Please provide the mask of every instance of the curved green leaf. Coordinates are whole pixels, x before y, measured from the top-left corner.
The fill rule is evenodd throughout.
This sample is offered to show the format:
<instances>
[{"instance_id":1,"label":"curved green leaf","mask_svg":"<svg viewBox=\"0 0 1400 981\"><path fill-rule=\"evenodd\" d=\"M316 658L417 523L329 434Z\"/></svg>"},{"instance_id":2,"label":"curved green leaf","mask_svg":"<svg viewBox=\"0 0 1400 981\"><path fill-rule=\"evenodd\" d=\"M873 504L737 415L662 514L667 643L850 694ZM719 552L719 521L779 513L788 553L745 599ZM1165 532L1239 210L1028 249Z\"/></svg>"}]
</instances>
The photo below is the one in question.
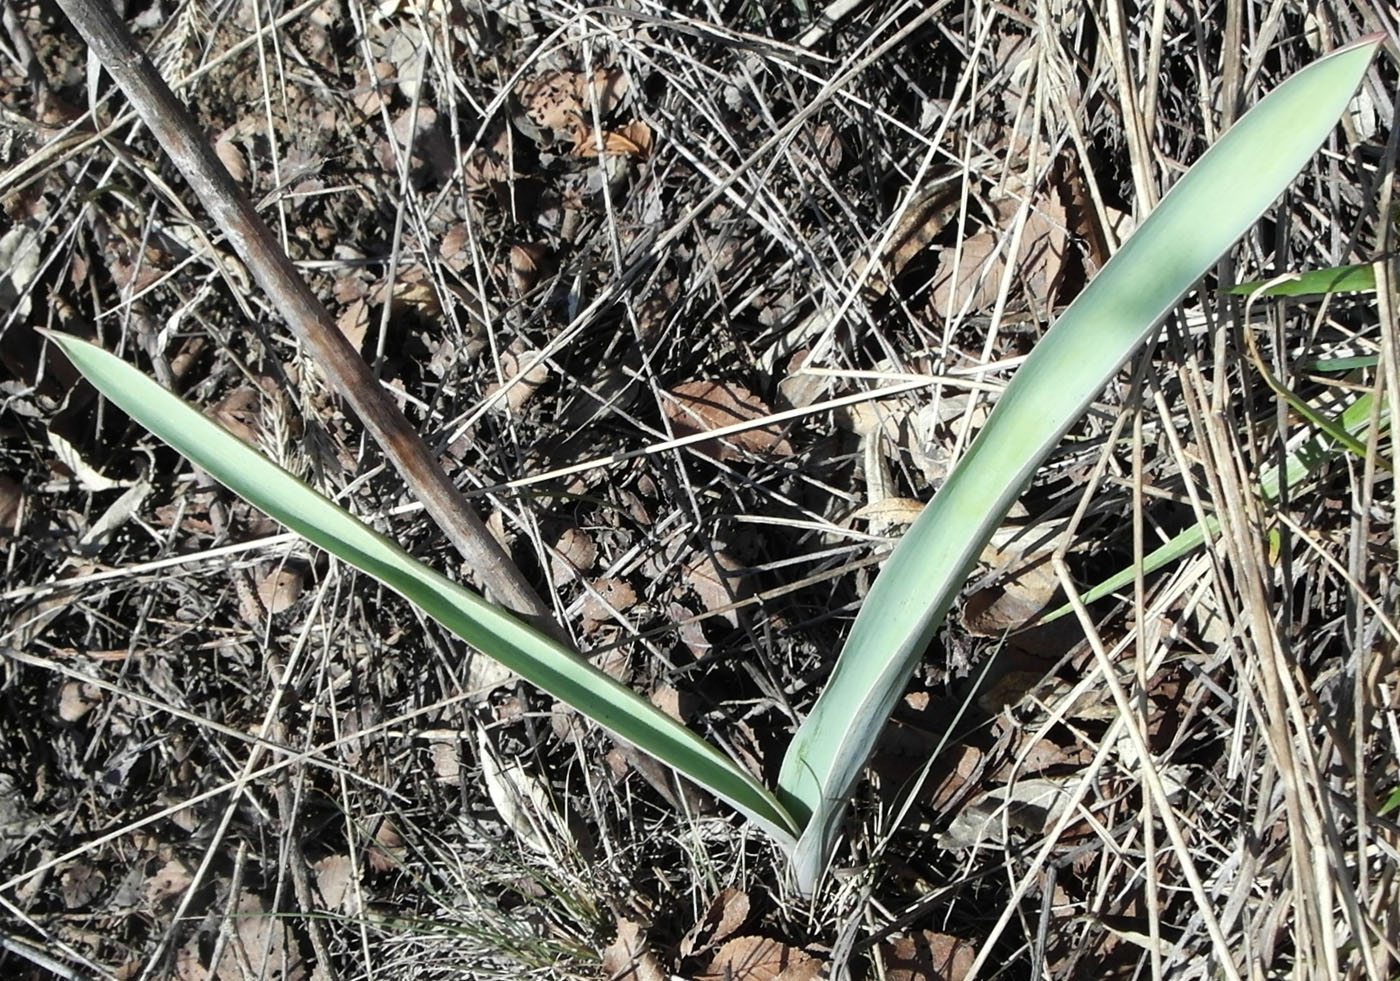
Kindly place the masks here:
<instances>
[{"instance_id":1,"label":"curved green leaf","mask_svg":"<svg viewBox=\"0 0 1400 981\"><path fill-rule=\"evenodd\" d=\"M985 545L1036 468L1158 322L1286 187L1336 123L1381 42L1371 39L1323 58L1294 76L1258 104L1197 162L1042 339L1002 395L984 428L934 498L890 556L857 617L831 679L791 743L779 777L778 798L805 827L793 857L799 887L811 891L827 862L842 814L878 736L917 663Z\"/></svg>"},{"instance_id":2,"label":"curved green leaf","mask_svg":"<svg viewBox=\"0 0 1400 981\"><path fill-rule=\"evenodd\" d=\"M769 832L782 846L791 847L798 829L784 809L762 784L694 733L560 643L417 561L408 553L115 356L85 341L49 332L48 336L111 402L238 495L315 544L384 583L469 644L730 803Z\"/></svg>"}]
</instances>

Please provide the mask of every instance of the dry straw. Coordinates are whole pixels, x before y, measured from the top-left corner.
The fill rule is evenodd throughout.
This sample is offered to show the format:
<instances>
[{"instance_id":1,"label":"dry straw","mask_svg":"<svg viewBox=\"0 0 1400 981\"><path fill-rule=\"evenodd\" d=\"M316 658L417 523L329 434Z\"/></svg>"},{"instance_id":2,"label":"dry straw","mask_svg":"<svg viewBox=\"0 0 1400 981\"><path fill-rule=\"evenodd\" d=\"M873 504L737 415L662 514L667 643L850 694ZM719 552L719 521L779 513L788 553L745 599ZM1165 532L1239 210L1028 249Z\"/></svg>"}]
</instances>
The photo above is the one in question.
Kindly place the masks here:
<instances>
[{"instance_id":1,"label":"dry straw","mask_svg":"<svg viewBox=\"0 0 1400 981\"><path fill-rule=\"evenodd\" d=\"M892 553L857 617L832 677L790 745L774 792L735 762L562 644L421 563L124 362L86 342L58 335L49 336L113 403L236 493L298 533L398 592L473 646L719 796L768 831L791 857L799 888L812 892L834 850L842 816L874 744L924 650L961 588L975 560L1026 483L1068 429L1172 307L1282 192L1331 131L1380 45L1376 37L1336 51L1295 75L1259 103L1198 161L1042 339L999 400L986 425L932 501Z\"/></svg>"}]
</instances>

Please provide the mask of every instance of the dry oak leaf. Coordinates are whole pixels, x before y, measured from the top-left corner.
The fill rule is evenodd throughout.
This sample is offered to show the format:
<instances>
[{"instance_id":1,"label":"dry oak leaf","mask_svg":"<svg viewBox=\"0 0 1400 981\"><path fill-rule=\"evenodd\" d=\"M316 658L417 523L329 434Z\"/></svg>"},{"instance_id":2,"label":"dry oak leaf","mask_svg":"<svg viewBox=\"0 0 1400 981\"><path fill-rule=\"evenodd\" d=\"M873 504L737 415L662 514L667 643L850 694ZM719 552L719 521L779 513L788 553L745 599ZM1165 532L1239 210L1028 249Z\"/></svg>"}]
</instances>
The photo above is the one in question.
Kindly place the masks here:
<instances>
[{"instance_id":1,"label":"dry oak leaf","mask_svg":"<svg viewBox=\"0 0 1400 981\"><path fill-rule=\"evenodd\" d=\"M206 965L202 962L199 937L192 938L177 952L174 975L179 981L245 981L244 964L252 969L251 977L274 978L280 981L304 981L308 975L306 963L301 956L296 939L287 926L287 921L268 912L259 896L248 891L239 894L236 909L230 911L223 925L229 943L215 947L222 955L216 964Z\"/></svg>"},{"instance_id":2,"label":"dry oak leaf","mask_svg":"<svg viewBox=\"0 0 1400 981\"><path fill-rule=\"evenodd\" d=\"M619 917L617 921L617 937L604 951L602 957L602 977L608 981L665 981L666 977L655 956L646 946L641 926L630 920Z\"/></svg>"},{"instance_id":3,"label":"dry oak leaf","mask_svg":"<svg viewBox=\"0 0 1400 981\"><path fill-rule=\"evenodd\" d=\"M663 400L662 408L677 436L687 436L763 419L773 414L766 403L740 384L710 380L696 380L679 384L670 391L671 399ZM700 442L695 447L699 452L718 460L738 460L747 453L789 456L795 452L776 426L769 425L742 430L719 439Z\"/></svg>"},{"instance_id":4,"label":"dry oak leaf","mask_svg":"<svg viewBox=\"0 0 1400 981\"><path fill-rule=\"evenodd\" d=\"M702 551L684 567L683 577L699 598L705 610L722 616L734 626L738 627L739 619L735 604L749 597L752 592L752 581L734 574L743 566L725 551L715 550L711 552Z\"/></svg>"},{"instance_id":5,"label":"dry oak leaf","mask_svg":"<svg viewBox=\"0 0 1400 981\"><path fill-rule=\"evenodd\" d=\"M1008 216L1005 229L991 229L972 235L957 246L943 249L940 255L940 268L934 279L932 306L941 316L950 316L963 309L979 312L991 309L996 302L1007 261L1013 218ZM1048 318L1058 292L1067 256L1068 238L1065 210L1056 196L1052 195L1036 201L1028 213L1013 262L1015 279L1011 297L1014 309L1025 309L1040 317Z\"/></svg>"},{"instance_id":6,"label":"dry oak leaf","mask_svg":"<svg viewBox=\"0 0 1400 981\"><path fill-rule=\"evenodd\" d=\"M880 944L880 950L884 958L886 981L961 981L968 976L976 957L976 949L974 945L958 937L926 930L909 937L903 937Z\"/></svg>"},{"instance_id":7,"label":"dry oak leaf","mask_svg":"<svg viewBox=\"0 0 1400 981\"><path fill-rule=\"evenodd\" d=\"M705 952L734 933L747 920L750 910L750 901L746 892L732 888L725 888L714 898L703 917L682 938L679 949L682 957L688 957Z\"/></svg>"},{"instance_id":8,"label":"dry oak leaf","mask_svg":"<svg viewBox=\"0 0 1400 981\"><path fill-rule=\"evenodd\" d=\"M731 939L718 951L704 972L695 976L695 981L813 981L820 976L824 967L822 962L799 949L768 938L752 936Z\"/></svg>"},{"instance_id":9,"label":"dry oak leaf","mask_svg":"<svg viewBox=\"0 0 1400 981\"><path fill-rule=\"evenodd\" d=\"M576 121L582 117L583 107L580 97L580 80L577 72L552 70L539 74L521 84L518 94L521 104L530 120L542 128L563 131L571 131Z\"/></svg>"},{"instance_id":10,"label":"dry oak leaf","mask_svg":"<svg viewBox=\"0 0 1400 981\"><path fill-rule=\"evenodd\" d=\"M624 579L613 577L606 577L593 580L589 591L583 601L580 614L584 621L593 624L605 623L612 619L616 613L622 613L634 606L638 599L635 589Z\"/></svg>"},{"instance_id":11,"label":"dry oak leaf","mask_svg":"<svg viewBox=\"0 0 1400 981\"><path fill-rule=\"evenodd\" d=\"M608 155L625 156L644 161L650 158L653 140L651 128L641 121L632 121L616 129L604 130L602 136L602 152ZM574 154L584 158L596 158L599 154L598 141L593 130L585 126L578 126L575 131Z\"/></svg>"}]
</instances>

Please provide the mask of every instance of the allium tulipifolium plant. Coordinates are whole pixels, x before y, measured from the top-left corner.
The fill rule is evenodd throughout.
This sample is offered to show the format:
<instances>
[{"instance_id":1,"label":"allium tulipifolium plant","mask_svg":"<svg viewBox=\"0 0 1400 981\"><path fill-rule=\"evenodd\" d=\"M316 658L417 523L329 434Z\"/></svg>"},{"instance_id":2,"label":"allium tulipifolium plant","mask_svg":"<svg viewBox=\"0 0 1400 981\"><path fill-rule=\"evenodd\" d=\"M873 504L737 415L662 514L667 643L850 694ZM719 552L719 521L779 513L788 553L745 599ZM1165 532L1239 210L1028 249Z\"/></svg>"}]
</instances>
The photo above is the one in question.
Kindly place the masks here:
<instances>
[{"instance_id":1,"label":"allium tulipifolium plant","mask_svg":"<svg viewBox=\"0 0 1400 981\"><path fill-rule=\"evenodd\" d=\"M114 404L240 496L302 536L394 589L465 641L723 799L766 830L790 857L800 890L812 892L833 852L842 816L884 723L984 546L1036 469L1101 390L1183 295L1286 188L1336 124L1381 42L1371 38L1338 50L1298 73L1261 101L1194 165L1040 341L1004 392L981 432L927 507L892 553L862 606L830 680L789 746L775 791L764 786L740 765L565 646L428 567L118 358L87 342L51 333L51 339Z\"/></svg>"}]
</instances>

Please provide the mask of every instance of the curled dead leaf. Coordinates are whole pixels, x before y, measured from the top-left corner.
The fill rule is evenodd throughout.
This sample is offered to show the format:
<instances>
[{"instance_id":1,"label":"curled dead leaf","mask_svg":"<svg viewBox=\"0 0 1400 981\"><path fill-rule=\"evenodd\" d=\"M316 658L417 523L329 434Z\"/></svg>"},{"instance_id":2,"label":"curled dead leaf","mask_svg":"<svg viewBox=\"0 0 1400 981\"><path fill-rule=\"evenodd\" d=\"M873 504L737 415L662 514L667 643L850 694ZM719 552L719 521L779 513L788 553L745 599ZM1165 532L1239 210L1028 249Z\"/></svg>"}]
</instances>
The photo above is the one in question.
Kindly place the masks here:
<instances>
[{"instance_id":1,"label":"curled dead leaf","mask_svg":"<svg viewBox=\"0 0 1400 981\"><path fill-rule=\"evenodd\" d=\"M733 888L725 888L719 892L711 902L704 915L686 934L680 942L681 957L688 957L705 952L737 931L749 917L750 901L747 893Z\"/></svg>"},{"instance_id":2,"label":"curled dead leaf","mask_svg":"<svg viewBox=\"0 0 1400 981\"><path fill-rule=\"evenodd\" d=\"M880 951L884 960L886 981L961 981L969 975L976 958L976 946L968 941L946 934L926 930L912 935L881 943Z\"/></svg>"},{"instance_id":3,"label":"curled dead leaf","mask_svg":"<svg viewBox=\"0 0 1400 981\"><path fill-rule=\"evenodd\" d=\"M587 623L596 624L608 622L613 616L625 612L637 603L637 595L635 589L624 579L612 577L592 580L590 591L582 604L581 615Z\"/></svg>"},{"instance_id":4,"label":"curled dead leaf","mask_svg":"<svg viewBox=\"0 0 1400 981\"><path fill-rule=\"evenodd\" d=\"M663 401L662 408L677 436L686 436L759 420L772 414L766 403L742 385L732 382L697 380L679 384L670 391L672 398ZM775 425L746 429L716 440L700 442L695 449L717 460L740 460L746 453L791 456L794 450Z\"/></svg>"},{"instance_id":5,"label":"curled dead leaf","mask_svg":"<svg viewBox=\"0 0 1400 981\"><path fill-rule=\"evenodd\" d=\"M556 267L554 253L547 244L537 243L516 243L511 246L510 255L510 264L512 284L519 293L527 293L547 277L553 274Z\"/></svg>"},{"instance_id":6,"label":"curled dead leaf","mask_svg":"<svg viewBox=\"0 0 1400 981\"><path fill-rule=\"evenodd\" d=\"M718 951L704 972L695 976L695 981L813 981L820 976L824 966L822 962L799 949L768 938L753 936L746 936L730 940Z\"/></svg>"},{"instance_id":7,"label":"curled dead leaf","mask_svg":"<svg viewBox=\"0 0 1400 981\"><path fill-rule=\"evenodd\" d=\"M598 550L591 536L577 527L569 527L564 530L556 540L553 547L555 551L550 556L552 577L556 583L566 583L575 579L592 568L597 558Z\"/></svg>"},{"instance_id":8,"label":"curled dead leaf","mask_svg":"<svg viewBox=\"0 0 1400 981\"><path fill-rule=\"evenodd\" d=\"M617 922L617 937L602 953L602 977L608 981L665 981L666 975L655 956L647 946L642 926L629 919L618 917Z\"/></svg>"}]
</instances>

